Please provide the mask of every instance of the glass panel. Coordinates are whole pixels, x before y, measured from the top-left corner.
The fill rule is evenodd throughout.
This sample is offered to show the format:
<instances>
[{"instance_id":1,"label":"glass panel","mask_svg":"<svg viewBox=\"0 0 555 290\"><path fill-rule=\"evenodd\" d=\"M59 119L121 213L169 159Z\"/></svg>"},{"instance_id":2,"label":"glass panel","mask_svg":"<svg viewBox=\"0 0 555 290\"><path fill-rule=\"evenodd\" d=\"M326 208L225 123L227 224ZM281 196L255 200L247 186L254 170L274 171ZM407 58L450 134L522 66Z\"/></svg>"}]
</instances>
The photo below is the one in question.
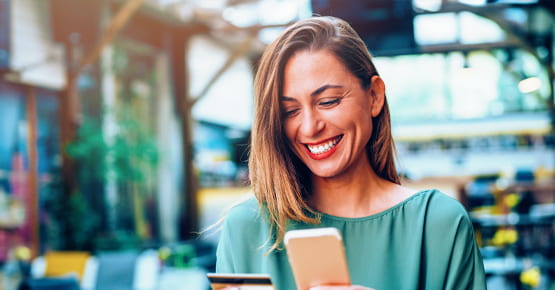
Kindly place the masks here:
<instances>
[{"instance_id":1,"label":"glass panel","mask_svg":"<svg viewBox=\"0 0 555 290\"><path fill-rule=\"evenodd\" d=\"M455 13L438 13L436 14L430 14L416 15L414 18L414 33L416 42L420 45L429 45L436 44L455 43L459 38L457 16Z\"/></svg>"},{"instance_id":2,"label":"glass panel","mask_svg":"<svg viewBox=\"0 0 555 290\"><path fill-rule=\"evenodd\" d=\"M205 96L203 96L193 108L193 115L195 120L206 121L228 126L233 128L248 129L252 123L253 93L253 75L250 62L244 57L240 57L211 85ZM192 97L197 97L216 73L224 64L231 55L231 51L225 48L209 38L201 36L196 36L191 41L188 58L188 69L190 72L190 81Z\"/></svg>"},{"instance_id":3,"label":"glass panel","mask_svg":"<svg viewBox=\"0 0 555 290\"><path fill-rule=\"evenodd\" d=\"M414 16L414 31L416 42L420 45L432 45L457 43L466 44L501 42L506 38L505 34L501 28L493 21L469 12L461 12L457 13L451 12L449 13L423 14Z\"/></svg>"},{"instance_id":4,"label":"glass panel","mask_svg":"<svg viewBox=\"0 0 555 290\"><path fill-rule=\"evenodd\" d=\"M420 120L461 119L490 117L511 113L547 111L550 92L548 74L535 57L521 50L495 50L493 51L474 51L469 53L453 52L445 54L430 54L389 57L376 57L375 62L386 84L386 90L392 111L392 119L398 122Z\"/></svg>"}]
</instances>

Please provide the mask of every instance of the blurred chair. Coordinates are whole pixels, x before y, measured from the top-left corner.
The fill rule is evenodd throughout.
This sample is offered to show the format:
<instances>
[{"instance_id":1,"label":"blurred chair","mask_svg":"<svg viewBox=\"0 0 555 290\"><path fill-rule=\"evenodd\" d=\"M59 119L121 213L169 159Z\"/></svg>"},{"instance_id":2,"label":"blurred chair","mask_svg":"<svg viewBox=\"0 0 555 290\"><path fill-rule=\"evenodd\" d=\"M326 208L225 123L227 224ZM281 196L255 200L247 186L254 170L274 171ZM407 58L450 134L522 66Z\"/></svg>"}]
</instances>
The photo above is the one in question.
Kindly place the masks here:
<instances>
[{"instance_id":1,"label":"blurred chair","mask_svg":"<svg viewBox=\"0 0 555 290\"><path fill-rule=\"evenodd\" d=\"M83 278L86 267L88 261L91 256L88 252L66 251L52 251L45 254L46 266L44 276L47 277L53 277L62 276L73 273L76 274L79 280Z\"/></svg>"},{"instance_id":2,"label":"blurred chair","mask_svg":"<svg viewBox=\"0 0 555 290\"><path fill-rule=\"evenodd\" d=\"M74 290L68 286L63 286L48 288L50 284L59 285L55 283L71 283L62 280L67 279L77 281L78 289L85 290L157 290L160 267L160 263L157 252L153 250L147 250L142 252L131 251L111 252L102 252L94 256L81 252L50 252L43 256L37 258L33 261L31 269L31 278L24 282L29 285L43 285L23 289L42 290L57 289L61 290Z\"/></svg>"},{"instance_id":3,"label":"blurred chair","mask_svg":"<svg viewBox=\"0 0 555 290\"><path fill-rule=\"evenodd\" d=\"M160 263L158 257L157 252L152 250L148 250L141 253L134 251L108 252L102 252L97 255L98 267L98 271L96 277L96 284L94 289L101 290L150 290L157 289L158 280L160 268Z\"/></svg>"},{"instance_id":4,"label":"blurred chair","mask_svg":"<svg viewBox=\"0 0 555 290\"><path fill-rule=\"evenodd\" d=\"M144 250L138 257L135 266L135 271L133 287L134 290L152 290L157 289L161 268L161 264L159 259L158 252L154 250Z\"/></svg>"},{"instance_id":5,"label":"blurred chair","mask_svg":"<svg viewBox=\"0 0 555 290\"><path fill-rule=\"evenodd\" d=\"M87 252L71 251L51 251L42 256L38 257L32 262L31 271L31 277L25 281L22 285L27 284L28 289L72 289L70 285L74 282L67 281L76 281L81 290L90 290L94 289L95 275L98 267L96 259ZM50 286L48 285L59 285L57 286Z\"/></svg>"},{"instance_id":6,"label":"blurred chair","mask_svg":"<svg viewBox=\"0 0 555 290\"><path fill-rule=\"evenodd\" d=\"M139 254L136 252L102 252L97 255L98 267L95 289L112 290L129 290L133 289L133 283L135 276L135 265Z\"/></svg>"},{"instance_id":7,"label":"blurred chair","mask_svg":"<svg viewBox=\"0 0 555 290\"><path fill-rule=\"evenodd\" d=\"M31 278L23 280L17 290L81 290L78 280L74 277L66 277L64 278Z\"/></svg>"}]
</instances>

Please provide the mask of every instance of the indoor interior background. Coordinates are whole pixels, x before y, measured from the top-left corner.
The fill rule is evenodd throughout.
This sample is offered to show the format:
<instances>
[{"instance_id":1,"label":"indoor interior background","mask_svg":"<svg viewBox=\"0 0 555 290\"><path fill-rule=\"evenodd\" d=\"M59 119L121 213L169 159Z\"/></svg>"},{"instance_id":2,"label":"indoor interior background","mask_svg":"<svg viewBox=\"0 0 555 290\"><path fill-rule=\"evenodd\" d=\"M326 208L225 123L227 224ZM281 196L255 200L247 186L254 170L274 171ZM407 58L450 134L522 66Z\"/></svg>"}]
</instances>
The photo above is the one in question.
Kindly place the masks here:
<instances>
[{"instance_id":1,"label":"indoor interior background","mask_svg":"<svg viewBox=\"0 0 555 290\"><path fill-rule=\"evenodd\" d=\"M33 276L59 274L60 268L39 269L39 262L60 253L79 251L81 263L95 262L96 267L84 269L79 281L82 289L106 289L108 264L121 273L115 284L122 289L208 289L204 273L213 270L217 230L197 234L216 222L228 207L249 194L247 165L249 132L252 119L252 82L258 60L265 46L288 24L314 14L341 16L351 23L365 41L386 84L398 155L398 167L406 184L415 188L434 187L461 201L471 214L482 251L490 289L555 289L555 195L554 24L555 0L83 0L0 0L0 242L1 288L10 290L29 274L22 265L33 265Z\"/></svg>"}]
</instances>

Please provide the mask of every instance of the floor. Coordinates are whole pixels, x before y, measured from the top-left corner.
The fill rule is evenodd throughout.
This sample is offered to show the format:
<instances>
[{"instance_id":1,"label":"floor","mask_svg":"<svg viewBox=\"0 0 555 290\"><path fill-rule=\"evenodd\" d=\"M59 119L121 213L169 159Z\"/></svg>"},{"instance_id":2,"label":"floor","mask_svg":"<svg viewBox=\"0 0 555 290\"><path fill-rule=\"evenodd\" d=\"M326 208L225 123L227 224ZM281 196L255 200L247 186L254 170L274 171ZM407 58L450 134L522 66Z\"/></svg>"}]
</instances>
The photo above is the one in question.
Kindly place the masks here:
<instances>
[{"instance_id":1,"label":"floor","mask_svg":"<svg viewBox=\"0 0 555 290\"><path fill-rule=\"evenodd\" d=\"M157 287L153 289L142 288L132 289L135 290L210 290L208 281L206 277L206 272L201 269L179 269L165 268L160 273ZM4 272L0 272L0 290L17 290L21 278L17 275L5 275Z\"/></svg>"}]
</instances>

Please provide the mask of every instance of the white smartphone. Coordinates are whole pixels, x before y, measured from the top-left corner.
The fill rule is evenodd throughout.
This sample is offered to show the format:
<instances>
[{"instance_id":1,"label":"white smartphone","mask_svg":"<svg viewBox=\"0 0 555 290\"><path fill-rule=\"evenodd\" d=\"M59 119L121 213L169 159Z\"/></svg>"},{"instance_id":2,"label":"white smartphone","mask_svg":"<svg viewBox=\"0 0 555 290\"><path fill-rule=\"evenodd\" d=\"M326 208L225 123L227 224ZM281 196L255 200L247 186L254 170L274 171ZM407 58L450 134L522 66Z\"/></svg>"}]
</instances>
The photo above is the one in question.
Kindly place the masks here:
<instances>
[{"instance_id":1,"label":"white smartphone","mask_svg":"<svg viewBox=\"0 0 555 290\"><path fill-rule=\"evenodd\" d=\"M335 286L350 285L351 283L343 242L341 235L337 229L329 227L330 228L320 228L296 230L287 231L285 235L284 241L289 261L292 269L296 284L298 290L306 290L313 286L324 285Z\"/></svg>"},{"instance_id":2,"label":"white smartphone","mask_svg":"<svg viewBox=\"0 0 555 290\"><path fill-rule=\"evenodd\" d=\"M232 287L237 289L254 290L275 290L272 284L270 276L266 274L252 274L230 273L207 273L207 276L210 282L210 284L213 290L224 289L227 287Z\"/></svg>"}]
</instances>

